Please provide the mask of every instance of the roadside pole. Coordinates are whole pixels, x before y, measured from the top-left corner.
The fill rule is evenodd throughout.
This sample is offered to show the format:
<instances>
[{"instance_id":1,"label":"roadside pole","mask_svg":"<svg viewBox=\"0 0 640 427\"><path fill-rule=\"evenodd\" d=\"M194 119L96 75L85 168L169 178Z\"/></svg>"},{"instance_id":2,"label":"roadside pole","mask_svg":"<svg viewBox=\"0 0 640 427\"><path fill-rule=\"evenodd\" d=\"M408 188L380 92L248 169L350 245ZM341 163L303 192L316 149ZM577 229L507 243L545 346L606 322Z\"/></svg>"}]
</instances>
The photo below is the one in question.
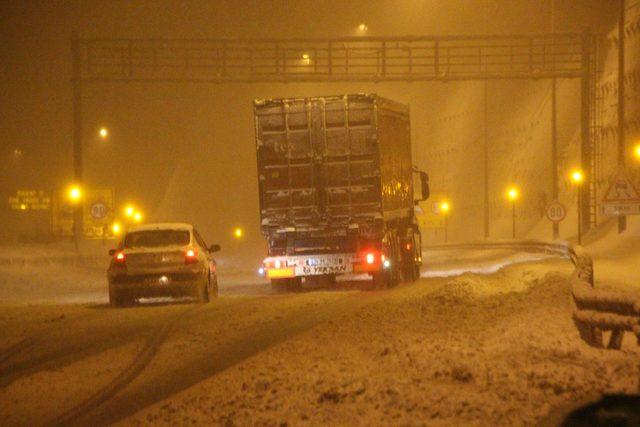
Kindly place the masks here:
<instances>
[{"instance_id":1,"label":"roadside pole","mask_svg":"<svg viewBox=\"0 0 640 427\"><path fill-rule=\"evenodd\" d=\"M619 44L618 59L618 133L618 165L620 169L624 169L625 165L625 131L624 127L625 105L624 83L625 51L625 36L624 32L625 22L625 0L620 0L620 12L618 28L618 40ZM626 216L621 213L618 217L618 232L621 233L625 231L627 226Z\"/></svg>"},{"instance_id":2,"label":"roadside pole","mask_svg":"<svg viewBox=\"0 0 640 427\"><path fill-rule=\"evenodd\" d=\"M83 186L82 147L82 128L81 95L81 70L80 41L78 35L74 33L72 36L71 46L72 60L72 90L73 128L73 165L74 183L79 186ZM78 241L82 235L82 204L79 203L74 206L73 213L73 232L75 249L78 250Z\"/></svg>"}]
</instances>

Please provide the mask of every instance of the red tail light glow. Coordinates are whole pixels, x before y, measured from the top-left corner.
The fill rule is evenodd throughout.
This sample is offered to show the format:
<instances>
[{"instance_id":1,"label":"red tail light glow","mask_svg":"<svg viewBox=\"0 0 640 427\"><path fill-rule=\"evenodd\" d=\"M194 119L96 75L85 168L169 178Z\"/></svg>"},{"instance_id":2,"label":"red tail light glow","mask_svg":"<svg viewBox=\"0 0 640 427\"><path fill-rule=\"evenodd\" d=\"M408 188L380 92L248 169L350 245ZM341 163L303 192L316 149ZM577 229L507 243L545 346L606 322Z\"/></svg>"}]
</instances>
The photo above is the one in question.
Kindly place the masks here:
<instances>
[{"instance_id":1,"label":"red tail light glow","mask_svg":"<svg viewBox=\"0 0 640 427\"><path fill-rule=\"evenodd\" d=\"M375 255L372 253L367 253L365 257L366 263L369 264L373 264L375 261Z\"/></svg>"},{"instance_id":2,"label":"red tail light glow","mask_svg":"<svg viewBox=\"0 0 640 427\"><path fill-rule=\"evenodd\" d=\"M125 254L122 252L117 252L114 257L114 262L117 264L124 264L126 259Z\"/></svg>"},{"instance_id":3,"label":"red tail light glow","mask_svg":"<svg viewBox=\"0 0 640 427\"><path fill-rule=\"evenodd\" d=\"M196 251L194 249L190 249L186 251L185 256L185 263L188 264L196 263L198 260Z\"/></svg>"}]
</instances>

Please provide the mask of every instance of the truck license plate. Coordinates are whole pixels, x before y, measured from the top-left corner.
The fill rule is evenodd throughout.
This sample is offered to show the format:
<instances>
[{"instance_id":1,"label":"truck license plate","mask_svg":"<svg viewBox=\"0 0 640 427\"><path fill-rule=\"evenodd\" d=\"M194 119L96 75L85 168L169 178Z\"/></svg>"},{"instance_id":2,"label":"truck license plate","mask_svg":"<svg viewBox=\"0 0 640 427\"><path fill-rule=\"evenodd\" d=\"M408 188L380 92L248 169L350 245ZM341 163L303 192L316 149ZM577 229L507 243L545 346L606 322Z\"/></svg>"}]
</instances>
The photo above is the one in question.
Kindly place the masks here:
<instances>
[{"instance_id":1,"label":"truck license plate","mask_svg":"<svg viewBox=\"0 0 640 427\"><path fill-rule=\"evenodd\" d=\"M344 264L342 265L326 265L310 266L306 266L302 267L302 275L311 275L334 274L339 274L351 272L352 270L349 265Z\"/></svg>"},{"instance_id":2,"label":"truck license plate","mask_svg":"<svg viewBox=\"0 0 640 427\"><path fill-rule=\"evenodd\" d=\"M317 256L300 259L297 263L296 270L296 276L312 275L337 274L351 273L353 269L351 260L348 256L342 255L331 255Z\"/></svg>"}]
</instances>

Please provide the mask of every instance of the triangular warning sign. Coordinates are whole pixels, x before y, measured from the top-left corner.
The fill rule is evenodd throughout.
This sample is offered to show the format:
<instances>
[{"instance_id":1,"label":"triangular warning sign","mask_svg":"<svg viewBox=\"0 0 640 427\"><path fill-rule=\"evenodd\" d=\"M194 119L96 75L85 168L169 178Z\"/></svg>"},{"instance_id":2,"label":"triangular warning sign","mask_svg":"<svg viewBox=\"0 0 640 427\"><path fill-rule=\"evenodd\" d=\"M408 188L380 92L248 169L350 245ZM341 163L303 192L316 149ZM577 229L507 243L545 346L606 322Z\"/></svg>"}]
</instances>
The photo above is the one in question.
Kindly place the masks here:
<instances>
[{"instance_id":1,"label":"triangular warning sign","mask_svg":"<svg viewBox=\"0 0 640 427\"><path fill-rule=\"evenodd\" d=\"M602 200L603 203L627 203L640 202L640 194L630 179L625 171L620 169L612 181Z\"/></svg>"}]
</instances>

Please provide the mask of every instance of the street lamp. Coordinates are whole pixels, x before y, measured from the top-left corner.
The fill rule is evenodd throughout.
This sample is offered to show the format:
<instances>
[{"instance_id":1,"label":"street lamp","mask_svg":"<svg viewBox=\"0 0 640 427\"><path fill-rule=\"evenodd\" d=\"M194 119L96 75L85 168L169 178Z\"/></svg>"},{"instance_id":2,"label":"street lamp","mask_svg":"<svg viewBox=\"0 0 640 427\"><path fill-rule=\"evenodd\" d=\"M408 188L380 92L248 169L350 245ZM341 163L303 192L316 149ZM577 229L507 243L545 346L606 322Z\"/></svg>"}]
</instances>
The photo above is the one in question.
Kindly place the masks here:
<instances>
[{"instance_id":1,"label":"street lamp","mask_svg":"<svg viewBox=\"0 0 640 427\"><path fill-rule=\"evenodd\" d=\"M235 227L233 233L235 238L238 239L242 238L242 237L244 233L243 229L239 227Z\"/></svg>"},{"instance_id":2,"label":"street lamp","mask_svg":"<svg viewBox=\"0 0 640 427\"><path fill-rule=\"evenodd\" d=\"M69 201L73 204L76 204L81 200L82 196L82 192L81 188L77 185L71 185L68 190L67 193Z\"/></svg>"},{"instance_id":3,"label":"street lamp","mask_svg":"<svg viewBox=\"0 0 640 427\"><path fill-rule=\"evenodd\" d=\"M141 212L137 211L133 213L133 220L138 223L140 223L141 222L143 217Z\"/></svg>"},{"instance_id":4,"label":"street lamp","mask_svg":"<svg viewBox=\"0 0 640 427\"><path fill-rule=\"evenodd\" d=\"M581 245L581 239L582 227L581 223L582 219L581 204L581 186L584 180L584 173L578 169L574 169L570 174L570 179L572 183L576 186L577 190L577 199L578 221L578 244Z\"/></svg>"},{"instance_id":5,"label":"street lamp","mask_svg":"<svg viewBox=\"0 0 640 427\"><path fill-rule=\"evenodd\" d=\"M439 213L443 216L444 228L444 237L445 243L447 242L448 238L448 222L447 220L449 212L451 207L449 202L446 200L440 202L439 207Z\"/></svg>"},{"instance_id":6,"label":"street lamp","mask_svg":"<svg viewBox=\"0 0 640 427\"><path fill-rule=\"evenodd\" d=\"M516 207L516 201L519 196L519 192L518 187L512 186L507 189L507 198L512 204L512 238L515 239L516 235L516 213L515 215Z\"/></svg>"},{"instance_id":7,"label":"street lamp","mask_svg":"<svg viewBox=\"0 0 640 427\"><path fill-rule=\"evenodd\" d=\"M107 128L103 127L99 129L98 133L100 137L102 140L106 140L108 137L109 136L109 132Z\"/></svg>"},{"instance_id":8,"label":"street lamp","mask_svg":"<svg viewBox=\"0 0 640 427\"><path fill-rule=\"evenodd\" d=\"M633 150L633 154L636 159L636 160L640 161L640 142L635 145Z\"/></svg>"},{"instance_id":9,"label":"street lamp","mask_svg":"<svg viewBox=\"0 0 640 427\"><path fill-rule=\"evenodd\" d=\"M127 218L132 218L134 215L135 211L135 207L132 205L126 205L124 209L124 213Z\"/></svg>"},{"instance_id":10,"label":"street lamp","mask_svg":"<svg viewBox=\"0 0 640 427\"><path fill-rule=\"evenodd\" d=\"M120 234L122 230L122 226L117 222L114 222L111 227L113 235L116 236Z\"/></svg>"},{"instance_id":11,"label":"street lamp","mask_svg":"<svg viewBox=\"0 0 640 427\"><path fill-rule=\"evenodd\" d=\"M67 197L69 201L73 207L73 224L72 222L74 245L77 251L78 248L78 229L79 223L78 221L80 217L79 204L82 198L82 190L80 186L76 184L71 184L67 190Z\"/></svg>"}]
</instances>

